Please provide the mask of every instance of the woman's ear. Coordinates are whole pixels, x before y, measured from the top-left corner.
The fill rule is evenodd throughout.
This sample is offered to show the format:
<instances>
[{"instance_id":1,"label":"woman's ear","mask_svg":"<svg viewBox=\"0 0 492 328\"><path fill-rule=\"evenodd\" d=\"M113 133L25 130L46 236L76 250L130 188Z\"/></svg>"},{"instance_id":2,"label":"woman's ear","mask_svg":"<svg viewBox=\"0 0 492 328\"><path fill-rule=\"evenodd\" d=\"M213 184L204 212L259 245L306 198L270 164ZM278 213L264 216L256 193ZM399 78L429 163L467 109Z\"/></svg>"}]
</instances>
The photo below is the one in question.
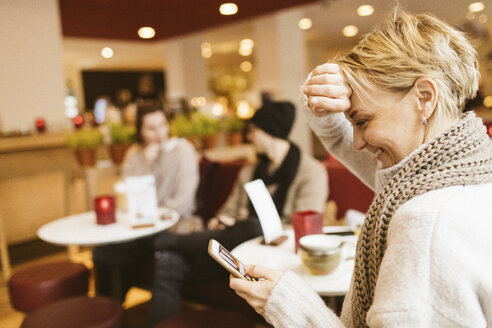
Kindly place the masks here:
<instances>
[{"instance_id":1,"label":"woman's ear","mask_svg":"<svg viewBox=\"0 0 492 328\"><path fill-rule=\"evenodd\" d=\"M415 91L418 98L418 108L422 116L422 120L428 120L432 115L434 111L437 106L439 92L436 81L429 77L419 77L415 82L413 87Z\"/></svg>"}]
</instances>

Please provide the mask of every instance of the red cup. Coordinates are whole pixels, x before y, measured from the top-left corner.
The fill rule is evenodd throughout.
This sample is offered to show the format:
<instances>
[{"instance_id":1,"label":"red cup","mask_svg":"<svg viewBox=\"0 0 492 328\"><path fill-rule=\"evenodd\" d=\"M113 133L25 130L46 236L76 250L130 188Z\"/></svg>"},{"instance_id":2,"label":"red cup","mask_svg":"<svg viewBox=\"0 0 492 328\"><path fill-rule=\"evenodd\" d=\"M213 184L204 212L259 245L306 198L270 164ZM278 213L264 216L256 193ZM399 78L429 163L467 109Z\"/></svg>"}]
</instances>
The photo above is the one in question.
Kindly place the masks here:
<instances>
[{"instance_id":1,"label":"red cup","mask_svg":"<svg viewBox=\"0 0 492 328\"><path fill-rule=\"evenodd\" d=\"M297 253L299 246L299 239L305 235L318 234L322 234L323 222L323 217L321 213L309 210L305 211L300 211L292 213L292 224L294 229L295 239L295 252Z\"/></svg>"},{"instance_id":2,"label":"red cup","mask_svg":"<svg viewBox=\"0 0 492 328\"><path fill-rule=\"evenodd\" d=\"M46 123L44 119L40 117L38 117L37 119L36 117L35 123L36 129L38 133L42 133L45 132L46 128Z\"/></svg>"},{"instance_id":3,"label":"red cup","mask_svg":"<svg viewBox=\"0 0 492 328\"><path fill-rule=\"evenodd\" d=\"M94 209L96 213L96 220L97 224L101 225L105 225L110 224L116 222L115 215L115 196L100 196L94 198Z\"/></svg>"}]
</instances>

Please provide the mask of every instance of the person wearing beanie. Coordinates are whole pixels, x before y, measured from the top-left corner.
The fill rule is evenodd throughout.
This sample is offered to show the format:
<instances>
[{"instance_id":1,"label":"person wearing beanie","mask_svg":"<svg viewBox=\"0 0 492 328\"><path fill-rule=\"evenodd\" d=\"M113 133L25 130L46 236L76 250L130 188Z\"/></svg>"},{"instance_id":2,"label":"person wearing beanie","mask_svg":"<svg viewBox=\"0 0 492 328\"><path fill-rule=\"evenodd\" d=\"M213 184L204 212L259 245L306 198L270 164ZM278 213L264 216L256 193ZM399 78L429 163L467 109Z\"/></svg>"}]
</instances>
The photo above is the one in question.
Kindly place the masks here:
<instances>
[{"instance_id":1,"label":"person wearing beanie","mask_svg":"<svg viewBox=\"0 0 492 328\"><path fill-rule=\"evenodd\" d=\"M289 224L293 212L306 210L323 211L328 195L327 173L323 165L309 155L302 153L296 145L287 138L295 121L295 106L288 102L268 102L258 109L249 122L247 136L257 152L258 162L246 165L241 169L230 196L215 218L209 221L208 230L182 235L166 231L154 240L154 246L156 253L154 280L150 305L150 323L154 324L179 312L182 285L190 281L205 281L210 280L227 281L228 273L207 254L208 241L214 239L230 250L243 242L262 234L260 223L245 191L244 184L255 179L262 179L270 192L283 223Z\"/></svg>"}]
</instances>

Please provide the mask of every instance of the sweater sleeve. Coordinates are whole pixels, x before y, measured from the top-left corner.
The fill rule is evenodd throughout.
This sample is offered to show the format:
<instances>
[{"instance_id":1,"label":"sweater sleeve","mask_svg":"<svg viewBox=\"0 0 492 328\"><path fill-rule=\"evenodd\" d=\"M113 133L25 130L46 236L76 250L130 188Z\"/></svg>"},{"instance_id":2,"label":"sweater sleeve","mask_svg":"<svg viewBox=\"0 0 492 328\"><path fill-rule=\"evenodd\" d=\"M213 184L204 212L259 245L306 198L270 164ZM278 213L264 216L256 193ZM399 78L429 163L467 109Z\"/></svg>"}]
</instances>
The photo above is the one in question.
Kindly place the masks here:
<instances>
[{"instance_id":1,"label":"sweater sleeve","mask_svg":"<svg viewBox=\"0 0 492 328\"><path fill-rule=\"evenodd\" d=\"M341 162L366 185L373 190L375 185L375 173L377 169L377 159L365 150L359 151L354 150L353 145L353 129L351 125L345 117L343 113L331 113L322 117L318 117L313 114L308 106L306 96L302 107L303 111L307 117L310 127L318 137L329 153L335 157Z\"/></svg>"},{"instance_id":2,"label":"sweater sleeve","mask_svg":"<svg viewBox=\"0 0 492 328\"><path fill-rule=\"evenodd\" d=\"M183 141L180 146L179 154L180 156L178 169L175 173L177 182L174 187L175 191L171 196L166 199L165 203L166 207L172 208L185 217L189 216L193 213L195 201L195 197L199 182L199 177L198 158L193 146Z\"/></svg>"},{"instance_id":3,"label":"sweater sleeve","mask_svg":"<svg viewBox=\"0 0 492 328\"><path fill-rule=\"evenodd\" d=\"M309 158L304 159L308 164L307 168L310 172L298 172L299 180L298 187L295 193L293 210L296 211L312 210L323 213L324 207L328 198L328 178L326 170L324 166L316 160Z\"/></svg>"},{"instance_id":4,"label":"sweater sleeve","mask_svg":"<svg viewBox=\"0 0 492 328\"><path fill-rule=\"evenodd\" d=\"M289 327L321 327L325 328L338 327L345 327L335 313L326 306L321 298L298 276L292 272L287 271L273 290L268 300L265 310L265 319L276 328Z\"/></svg>"}]
</instances>

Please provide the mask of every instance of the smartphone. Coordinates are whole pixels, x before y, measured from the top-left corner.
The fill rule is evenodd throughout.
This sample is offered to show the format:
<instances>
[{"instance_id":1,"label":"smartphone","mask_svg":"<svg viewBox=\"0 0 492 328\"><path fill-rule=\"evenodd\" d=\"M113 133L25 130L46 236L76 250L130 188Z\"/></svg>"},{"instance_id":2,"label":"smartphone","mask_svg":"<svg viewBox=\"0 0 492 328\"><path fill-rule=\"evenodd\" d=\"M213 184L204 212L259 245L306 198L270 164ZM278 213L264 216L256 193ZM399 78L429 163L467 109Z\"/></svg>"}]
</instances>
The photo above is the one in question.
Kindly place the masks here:
<instances>
[{"instance_id":1,"label":"smartphone","mask_svg":"<svg viewBox=\"0 0 492 328\"><path fill-rule=\"evenodd\" d=\"M244 269L244 264L236 258L225 248L218 242L214 239L210 239L209 243L208 252L212 258L216 260L220 264L233 275L238 278L245 279L249 281L257 281L257 279L245 274Z\"/></svg>"}]
</instances>

